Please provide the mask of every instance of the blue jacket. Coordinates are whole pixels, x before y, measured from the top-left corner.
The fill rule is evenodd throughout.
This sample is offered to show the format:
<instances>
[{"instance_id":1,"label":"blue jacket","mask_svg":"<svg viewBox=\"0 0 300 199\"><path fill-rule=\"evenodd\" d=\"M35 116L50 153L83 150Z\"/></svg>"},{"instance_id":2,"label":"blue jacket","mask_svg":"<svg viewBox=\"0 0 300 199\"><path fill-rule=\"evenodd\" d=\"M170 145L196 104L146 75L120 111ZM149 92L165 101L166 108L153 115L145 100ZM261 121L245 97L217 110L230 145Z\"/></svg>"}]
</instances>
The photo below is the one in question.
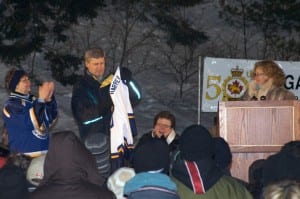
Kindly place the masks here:
<instances>
[{"instance_id":1,"label":"blue jacket","mask_svg":"<svg viewBox=\"0 0 300 199\"><path fill-rule=\"evenodd\" d=\"M8 134L9 146L10 150L14 152L26 154L30 156L35 156L39 154L48 150L49 138L49 128L53 125L57 118L57 104L55 99L53 95L51 102L44 102L40 101L32 95L23 95L19 93L12 92L9 97L9 98L5 103L3 110L3 117L7 130Z\"/></svg>"}]
</instances>

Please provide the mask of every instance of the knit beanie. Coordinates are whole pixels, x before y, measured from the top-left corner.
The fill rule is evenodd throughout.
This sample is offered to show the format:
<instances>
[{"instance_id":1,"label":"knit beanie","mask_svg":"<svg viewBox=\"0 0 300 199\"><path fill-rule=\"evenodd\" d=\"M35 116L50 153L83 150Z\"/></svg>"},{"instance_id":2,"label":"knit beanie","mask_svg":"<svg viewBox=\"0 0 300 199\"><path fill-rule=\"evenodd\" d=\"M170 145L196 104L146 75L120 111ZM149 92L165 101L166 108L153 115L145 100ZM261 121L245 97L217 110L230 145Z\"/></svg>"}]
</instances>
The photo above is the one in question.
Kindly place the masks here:
<instances>
[{"instance_id":1,"label":"knit beanie","mask_svg":"<svg viewBox=\"0 0 300 199\"><path fill-rule=\"evenodd\" d=\"M11 91L15 91L17 85L20 81L21 78L25 75L26 75L26 72L23 70L15 70L10 81L8 83L8 89Z\"/></svg>"},{"instance_id":2,"label":"knit beanie","mask_svg":"<svg viewBox=\"0 0 300 199\"><path fill-rule=\"evenodd\" d=\"M214 141L211 135L208 130L204 127L200 125L191 125L184 130L180 137L179 144L179 149L181 153L182 158L189 161L195 161L204 159L211 158L213 157L215 148L214 143Z\"/></svg>"},{"instance_id":3,"label":"knit beanie","mask_svg":"<svg viewBox=\"0 0 300 199\"><path fill-rule=\"evenodd\" d=\"M264 186L276 181L287 179L295 180L299 181L300 179L300 142L299 140L296 140L285 143L281 150L277 153L268 157L264 163L263 167L262 176L262 181Z\"/></svg>"},{"instance_id":4,"label":"knit beanie","mask_svg":"<svg viewBox=\"0 0 300 199\"><path fill-rule=\"evenodd\" d=\"M248 180L250 184L262 184L262 180L263 170L264 164L266 160L264 159L258 159L254 161L250 164L248 171Z\"/></svg>"},{"instance_id":5,"label":"knit beanie","mask_svg":"<svg viewBox=\"0 0 300 199\"><path fill-rule=\"evenodd\" d=\"M227 169L230 164L231 164L232 160L232 154L228 143L221 137L217 137L213 138L215 142L215 151L214 158L216 162L217 165L223 170L223 169Z\"/></svg>"},{"instance_id":6,"label":"knit beanie","mask_svg":"<svg viewBox=\"0 0 300 199\"><path fill-rule=\"evenodd\" d=\"M167 173L168 173L169 169L170 162L169 157L169 150L168 145L165 140L159 139L151 139L148 141L146 141L141 144L138 144L134 150L133 157L133 167L136 173L152 171L157 171L163 169L162 172Z\"/></svg>"}]
</instances>

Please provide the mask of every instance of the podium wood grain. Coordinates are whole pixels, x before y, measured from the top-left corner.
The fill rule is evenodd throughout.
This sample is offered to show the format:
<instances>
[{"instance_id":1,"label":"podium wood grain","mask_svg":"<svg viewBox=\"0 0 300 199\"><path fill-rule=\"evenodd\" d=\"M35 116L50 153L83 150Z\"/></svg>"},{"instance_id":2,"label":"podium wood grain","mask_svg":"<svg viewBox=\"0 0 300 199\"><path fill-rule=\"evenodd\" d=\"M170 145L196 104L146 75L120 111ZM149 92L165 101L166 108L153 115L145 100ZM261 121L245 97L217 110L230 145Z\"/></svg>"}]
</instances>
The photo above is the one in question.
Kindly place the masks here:
<instances>
[{"instance_id":1,"label":"podium wood grain","mask_svg":"<svg viewBox=\"0 0 300 199\"><path fill-rule=\"evenodd\" d=\"M248 169L253 160L265 158L274 153L279 151L283 144L293 140L300 140L300 102L296 100L288 100L286 101L239 101L219 102L219 135L225 139L229 143L233 156L232 168L231 169L232 175L248 182Z\"/></svg>"}]
</instances>

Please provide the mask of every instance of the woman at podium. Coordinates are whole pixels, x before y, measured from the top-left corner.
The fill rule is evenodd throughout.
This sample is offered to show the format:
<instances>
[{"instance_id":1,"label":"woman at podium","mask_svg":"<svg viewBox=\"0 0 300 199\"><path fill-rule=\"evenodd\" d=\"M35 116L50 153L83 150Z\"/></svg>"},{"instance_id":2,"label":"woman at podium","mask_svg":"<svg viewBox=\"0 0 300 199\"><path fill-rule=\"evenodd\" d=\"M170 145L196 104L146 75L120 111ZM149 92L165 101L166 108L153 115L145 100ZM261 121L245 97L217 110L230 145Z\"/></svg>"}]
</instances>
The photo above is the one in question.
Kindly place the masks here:
<instances>
[{"instance_id":1,"label":"woman at podium","mask_svg":"<svg viewBox=\"0 0 300 199\"><path fill-rule=\"evenodd\" d=\"M283 71L278 64L271 60L262 60L264 61L259 61L255 63L253 71L251 74L252 79L247 90L241 100L249 101L250 100L292 100L296 99L295 95L284 87L285 79L285 75Z\"/></svg>"}]
</instances>

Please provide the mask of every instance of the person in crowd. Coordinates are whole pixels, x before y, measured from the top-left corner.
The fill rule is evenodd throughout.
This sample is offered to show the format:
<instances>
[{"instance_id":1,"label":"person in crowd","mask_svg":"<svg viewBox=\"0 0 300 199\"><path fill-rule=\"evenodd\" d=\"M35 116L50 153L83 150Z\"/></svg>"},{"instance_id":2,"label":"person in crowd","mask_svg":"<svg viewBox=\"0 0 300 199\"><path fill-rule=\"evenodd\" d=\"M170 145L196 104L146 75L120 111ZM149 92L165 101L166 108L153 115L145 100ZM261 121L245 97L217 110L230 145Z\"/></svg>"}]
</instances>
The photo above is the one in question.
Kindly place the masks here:
<instances>
[{"instance_id":1,"label":"person in crowd","mask_svg":"<svg viewBox=\"0 0 300 199\"><path fill-rule=\"evenodd\" d=\"M263 60L255 63L253 71L251 75L252 79L253 80L249 83L249 87L242 98L244 100L292 100L296 99L295 95L291 92L284 88L285 80L285 76L284 72L277 63L271 60Z\"/></svg>"},{"instance_id":2,"label":"person in crowd","mask_svg":"<svg viewBox=\"0 0 300 199\"><path fill-rule=\"evenodd\" d=\"M124 187L127 181L131 179L135 176L135 172L133 168L127 167L122 167L117 170L111 175L109 177L107 181L107 185L108 189L112 191L115 195L117 199L125 199L124 194L123 196L124 191Z\"/></svg>"},{"instance_id":3,"label":"person in crowd","mask_svg":"<svg viewBox=\"0 0 300 199\"><path fill-rule=\"evenodd\" d=\"M73 131L62 131L60 132L56 132L52 134L48 152L46 155L44 163L44 176L38 186L30 195L29 199L51 199L55 198L74 199L111 199L115 198L114 194L107 189L105 185L105 180L98 172L95 160L91 153L84 145L75 134Z\"/></svg>"},{"instance_id":4,"label":"person in crowd","mask_svg":"<svg viewBox=\"0 0 300 199\"><path fill-rule=\"evenodd\" d=\"M38 89L38 98L31 94L31 82L29 76L24 70L12 68L7 73L5 79L5 86L9 94L9 98L5 102L3 110L3 117L8 136L8 144L11 152L16 153L21 153L31 157L36 157L47 152L49 143L49 131L57 119L58 114L56 101L54 95L54 82L51 81L43 83Z\"/></svg>"},{"instance_id":5,"label":"person in crowd","mask_svg":"<svg viewBox=\"0 0 300 199\"><path fill-rule=\"evenodd\" d=\"M27 199L29 194L28 189L28 185L25 174L23 169L18 166L14 164L14 160L10 153L9 149L5 146L4 145L0 145L0 198L7 199Z\"/></svg>"},{"instance_id":6,"label":"person in crowd","mask_svg":"<svg viewBox=\"0 0 300 199\"><path fill-rule=\"evenodd\" d=\"M283 180L281 181L275 182L265 187L263 191L263 195L262 199L300 199L300 184L298 180L298 182L293 180Z\"/></svg>"},{"instance_id":7,"label":"person in crowd","mask_svg":"<svg viewBox=\"0 0 300 199\"><path fill-rule=\"evenodd\" d=\"M32 159L27 169L26 174L26 178L29 183L29 189L33 189L33 190L38 186L40 182L43 178L44 174L44 163L46 155L47 154L44 154L40 156Z\"/></svg>"},{"instance_id":8,"label":"person in crowd","mask_svg":"<svg viewBox=\"0 0 300 199\"><path fill-rule=\"evenodd\" d=\"M262 179L262 172L265 159L258 159L254 161L253 161L248 170L248 176L249 182L247 186L247 188L252 195L254 199L261 199L263 186Z\"/></svg>"},{"instance_id":9,"label":"person in crowd","mask_svg":"<svg viewBox=\"0 0 300 199\"><path fill-rule=\"evenodd\" d=\"M218 167L222 170L225 175L231 176L231 170L230 172L232 161L232 154L229 146L227 142L221 137L213 137L215 144L215 149L214 156L213 156L216 163Z\"/></svg>"},{"instance_id":10,"label":"person in crowd","mask_svg":"<svg viewBox=\"0 0 300 199\"><path fill-rule=\"evenodd\" d=\"M214 159L216 164L222 171L225 175L231 176L240 183L244 186L247 186L248 184L248 183L242 180L231 175L232 158L232 154L229 145L225 139L221 137L213 137L215 146L215 150L213 158Z\"/></svg>"},{"instance_id":11,"label":"person in crowd","mask_svg":"<svg viewBox=\"0 0 300 199\"><path fill-rule=\"evenodd\" d=\"M150 139L164 139L168 143L170 152L174 152L178 147L179 143L179 136L175 131L176 121L175 117L171 112L167 111L161 111L155 115L153 122L153 128L154 129L149 132L142 135L142 136L139 140L141 143L149 140Z\"/></svg>"},{"instance_id":12,"label":"person in crowd","mask_svg":"<svg viewBox=\"0 0 300 199\"><path fill-rule=\"evenodd\" d=\"M173 160L171 172L172 178L175 182L177 186L180 198L187 198L191 199L196 198L225 198L238 199L242 198L247 199L251 199L252 197L245 187L232 177L224 174L220 168L217 165L214 159L215 143L209 131L204 127L200 125L191 125L184 130L179 139L179 150L175 155Z\"/></svg>"},{"instance_id":13,"label":"person in crowd","mask_svg":"<svg viewBox=\"0 0 300 199\"><path fill-rule=\"evenodd\" d=\"M84 74L73 87L71 103L71 108L75 119L78 125L81 139L83 139L91 133L98 133L109 134L111 117L113 109L113 103L109 93L109 89L113 76L111 73L105 76L106 69L105 58L105 54L103 50L99 48L92 48L87 50L86 51L84 56L85 62L85 67ZM141 95L140 90L135 90L135 87L129 86L130 100L133 106L137 105L141 99ZM135 86L138 86L132 76L131 71L123 66L121 72L121 76L127 83L134 82Z\"/></svg>"},{"instance_id":14,"label":"person in crowd","mask_svg":"<svg viewBox=\"0 0 300 199\"><path fill-rule=\"evenodd\" d=\"M169 155L169 149L168 145L165 140L159 139L151 139L142 143L138 143L138 144L134 150L133 157L133 167L136 173L135 176L125 183L124 194L127 199L154 199L158 198L163 199L179 199L179 196L177 194L177 189L175 184L170 178L167 174L169 173L170 160Z\"/></svg>"},{"instance_id":15,"label":"person in crowd","mask_svg":"<svg viewBox=\"0 0 300 199\"><path fill-rule=\"evenodd\" d=\"M300 169L299 171L300 165L300 141L296 140L297 141L291 141L285 144L284 145L279 152L275 153L275 154L268 157L264 163L262 173L262 182L264 187L274 182L282 180L293 180L300 181Z\"/></svg>"},{"instance_id":16,"label":"person in crowd","mask_svg":"<svg viewBox=\"0 0 300 199\"><path fill-rule=\"evenodd\" d=\"M87 50L84 55L85 65L84 73L74 85L73 88L71 102L71 109L75 120L78 126L81 140L84 142L88 149L90 149L99 163L99 172L104 176L108 177L113 172L110 168L110 159L105 158L110 156L110 151L109 147L110 139L110 125L114 107L109 90L113 78L113 74L106 75L105 52L100 48L92 48ZM131 105L136 106L141 99L141 92L136 82L132 77L131 71L123 66L121 69L121 78L125 81L128 86Z\"/></svg>"}]
</instances>

